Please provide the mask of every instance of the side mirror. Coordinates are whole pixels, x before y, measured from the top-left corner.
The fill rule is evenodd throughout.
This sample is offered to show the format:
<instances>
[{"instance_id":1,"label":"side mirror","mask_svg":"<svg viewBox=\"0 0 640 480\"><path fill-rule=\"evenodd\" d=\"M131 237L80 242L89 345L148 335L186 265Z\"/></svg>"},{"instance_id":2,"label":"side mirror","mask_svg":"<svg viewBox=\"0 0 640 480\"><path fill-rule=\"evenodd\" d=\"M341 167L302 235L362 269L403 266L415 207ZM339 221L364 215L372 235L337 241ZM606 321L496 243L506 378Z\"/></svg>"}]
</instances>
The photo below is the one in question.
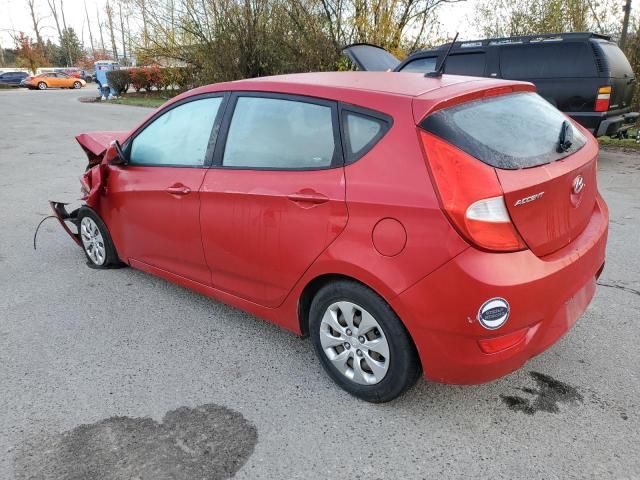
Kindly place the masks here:
<instances>
[{"instance_id":1,"label":"side mirror","mask_svg":"<svg viewBox=\"0 0 640 480\"><path fill-rule=\"evenodd\" d=\"M124 165L128 163L128 159L125 152L122 147L118 140L111 141L111 143L105 154L106 158L108 164L117 165Z\"/></svg>"}]
</instances>

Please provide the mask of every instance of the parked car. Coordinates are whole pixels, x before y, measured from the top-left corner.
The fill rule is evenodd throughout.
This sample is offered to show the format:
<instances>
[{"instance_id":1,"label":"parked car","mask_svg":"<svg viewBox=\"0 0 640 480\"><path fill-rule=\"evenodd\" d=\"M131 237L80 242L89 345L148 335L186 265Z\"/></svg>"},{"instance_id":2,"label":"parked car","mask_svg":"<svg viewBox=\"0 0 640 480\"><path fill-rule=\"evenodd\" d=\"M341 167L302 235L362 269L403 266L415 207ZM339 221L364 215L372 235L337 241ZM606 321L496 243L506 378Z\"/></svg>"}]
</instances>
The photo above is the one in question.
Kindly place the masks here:
<instances>
[{"instance_id":1,"label":"parked car","mask_svg":"<svg viewBox=\"0 0 640 480\"><path fill-rule=\"evenodd\" d=\"M18 71L11 71L5 72L0 74L0 84L19 86L24 78L28 77L28 74L26 72Z\"/></svg>"},{"instance_id":2,"label":"parked car","mask_svg":"<svg viewBox=\"0 0 640 480\"><path fill-rule=\"evenodd\" d=\"M632 101L637 80L629 62L618 46L607 36L590 33L566 33L557 34L511 37L455 42L446 64L445 72L452 74L529 81L535 84L539 94L553 105L570 116L597 136L621 134L636 122L640 114L632 111ZM388 70L424 73L434 71L451 44L414 53L402 62L379 47L365 44L357 44L345 48L345 52L361 70Z\"/></svg>"},{"instance_id":3,"label":"parked car","mask_svg":"<svg viewBox=\"0 0 640 480\"><path fill-rule=\"evenodd\" d=\"M96 81L95 72L94 70L83 70L82 73L81 78L83 78L87 83Z\"/></svg>"},{"instance_id":4,"label":"parked car","mask_svg":"<svg viewBox=\"0 0 640 480\"><path fill-rule=\"evenodd\" d=\"M80 69L74 68L72 69L66 69L61 72L64 73L71 77L78 78L82 78L82 72Z\"/></svg>"},{"instance_id":5,"label":"parked car","mask_svg":"<svg viewBox=\"0 0 640 480\"><path fill-rule=\"evenodd\" d=\"M83 87L86 85L86 81L80 78L73 77L61 72L52 72L48 73L43 73L29 78L25 80L24 85L31 89L45 90L48 88L69 88L78 89Z\"/></svg>"},{"instance_id":6,"label":"parked car","mask_svg":"<svg viewBox=\"0 0 640 480\"><path fill-rule=\"evenodd\" d=\"M86 133L76 137L90 161L81 181L86 205L70 213L62 203L51 202L57 218L83 249L93 268L110 268L126 264L238 307L311 339L323 367L338 384L353 395L375 403L391 400L411 386L421 373L433 381L461 384L486 382L513 371L557 341L576 322L594 296L597 278L604 266L609 211L597 188L596 165L599 144L590 134L536 94L533 84L450 75L432 79L413 73L335 72L289 75L210 85L184 93L164 105L131 131Z\"/></svg>"}]
</instances>

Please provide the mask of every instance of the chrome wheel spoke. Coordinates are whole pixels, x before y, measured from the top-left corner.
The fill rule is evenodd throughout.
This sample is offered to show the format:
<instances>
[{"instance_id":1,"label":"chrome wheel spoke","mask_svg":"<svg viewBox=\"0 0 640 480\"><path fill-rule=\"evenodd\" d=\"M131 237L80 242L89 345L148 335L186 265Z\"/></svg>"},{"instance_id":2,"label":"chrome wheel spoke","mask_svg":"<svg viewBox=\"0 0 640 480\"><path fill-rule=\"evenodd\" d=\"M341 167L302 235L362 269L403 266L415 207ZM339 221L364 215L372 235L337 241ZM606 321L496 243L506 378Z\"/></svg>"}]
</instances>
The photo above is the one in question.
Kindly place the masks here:
<instances>
[{"instance_id":1,"label":"chrome wheel spoke","mask_svg":"<svg viewBox=\"0 0 640 480\"><path fill-rule=\"evenodd\" d=\"M332 349L333 355L329 354L327 355L329 359L333 364L342 374L347 375L347 373L350 368L347 362L350 356L350 351L344 350L339 354L335 353ZM327 350L324 351L327 352Z\"/></svg>"},{"instance_id":2,"label":"chrome wheel spoke","mask_svg":"<svg viewBox=\"0 0 640 480\"><path fill-rule=\"evenodd\" d=\"M377 353L385 358L385 359L389 357L389 349L387 341L384 337L379 337L364 343L365 348L369 350Z\"/></svg>"},{"instance_id":3,"label":"chrome wheel spoke","mask_svg":"<svg viewBox=\"0 0 640 480\"><path fill-rule=\"evenodd\" d=\"M372 315L362 309L361 314L361 319L360 323L358 327L358 333L361 335L367 334L370 331L379 326L377 322Z\"/></svg>"},{"instance_id":4,"label":"chrome wheel spoke","mask_svg":"<svg viewBox=\"0 0 640 480\"><path fill-rule=\"evenodd\" d=\"M367 365L371 371L374 378L378 381L385 375L387 368L386 362L380 362L374 359L367 353L364 354L365 360Z\"/></svg>"},{"instance_id":5,"label":"chrome wheel spoke","mask_svg":"<svg viewBox=\"0 0 640 480\"><path fill-rule=\"evenodd\" d=\"M362 369L361 362L361 358L357 356L354 357L352 373L353 372L352 380L360 384L364 384L371 383L366 380L367 373Z\"/></svg>"},{"instance_id":6,"label":"chrome wheel spoke","mask_svg":"<svg viewBox=\"0 0 640 480\"><path fill-rule=\"evenodd\" d=\"M328 329L320 331L320 340L323 347L325 349L344 345L345 339L342 334L336 337Z\"/></svg>"},{"instance_id":7,"label":"chrome wheel spoke","mask_svg":"<svg viewBox=\"0 0 640 480\"><path fill-rule=\"evenodd\" d=\"M326 310L322 320L322 324L325 324L329 326L337 332L343 333L344 328L338 321L338 313L337 309L330 308Z\"/></svg>"},{"instance_id":8,"label":"chrome wheel spoke","mask_svg":"<svg viewBox=\"0 0 640 480\"><path fill-rule=\"evenodd\" d=\"M349 302L337 302L337 307L342 314L344 320L349 328L355 328L354 323L355 305Z\"/></svg>"}]
</instances>

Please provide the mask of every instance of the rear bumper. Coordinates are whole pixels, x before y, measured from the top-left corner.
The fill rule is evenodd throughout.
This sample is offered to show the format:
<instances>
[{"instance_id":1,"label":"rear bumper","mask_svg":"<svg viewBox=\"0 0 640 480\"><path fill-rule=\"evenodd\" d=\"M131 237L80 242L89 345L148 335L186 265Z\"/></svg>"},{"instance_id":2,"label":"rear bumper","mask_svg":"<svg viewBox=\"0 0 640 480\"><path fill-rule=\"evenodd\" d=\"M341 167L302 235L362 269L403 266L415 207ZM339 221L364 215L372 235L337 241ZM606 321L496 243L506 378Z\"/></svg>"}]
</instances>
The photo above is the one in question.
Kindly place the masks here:
<instances>
[{"instance_id":1,"label":"rear bumper","mask_svg":"<svg viewBox=\"0 0 640 480\"><path fill-rule=\"evenodd\" d=\"M530 250L503 254L489 253L470 248L398 296L390 303L408 327L419 352L425 376L432 381L457 384L471 384L487 382L505 375L519 368L529 359L545 350L569 330L586 309L595 292L596 279L604 264L608 225L608 211L603 199L599 197L590 222L582 234L566 247L544 258L538 258ZM510 315L506 323L496 330L486 330L477 319L478 310L483 303L496 296L509 301ZM488 354L481 350L479 341L501 337L510 333L519 338L518 342L503 350Z\"/></svg>"},{"instance_id":2,"label":"rear bumper","mask_svg":"<svg viewBox=\"0 0 640 480\"><path fill-rule=\"evenodd\" d=\"M615 135L620 129L625 129L632 125L640 116L639 112L610 111L612 112L565 112L583 126L589 130L597 137L607 135Z\"/></svg>"}]
</instances>

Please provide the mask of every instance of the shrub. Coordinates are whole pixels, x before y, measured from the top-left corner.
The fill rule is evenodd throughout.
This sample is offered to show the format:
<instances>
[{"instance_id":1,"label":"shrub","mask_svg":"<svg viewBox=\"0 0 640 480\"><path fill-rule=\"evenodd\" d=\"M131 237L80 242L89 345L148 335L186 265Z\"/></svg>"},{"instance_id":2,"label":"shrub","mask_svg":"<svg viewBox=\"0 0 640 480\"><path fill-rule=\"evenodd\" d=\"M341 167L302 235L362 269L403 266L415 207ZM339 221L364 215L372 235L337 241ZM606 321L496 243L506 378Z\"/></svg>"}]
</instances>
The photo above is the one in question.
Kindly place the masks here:
<instances>
[{"instance_id":1,"label":"shrub","mask_svg":"<svg viewBox=\"0 0 640 480\"><path fill-rule=\"evenodd\" d=\"M161 74L162 80L160 88L175 90L175 89L182 90L186 90L192 87L195 83L193 71L190 67L166 67L161 69Z\"/></svg>"},{"instance_id":2,"label":"shrub","mask_svg":"<svg viewBox=\"0 0 640 480\"><path fill-rule=\"evenodd\" d=\"M111 88L116 91L118 95L125 93L128 89L131 81L130 76L128 70L113 70L106 73L108 83Z\"/></svg>"},{"instance_id":3,"label":"shrub","mask_svg":"<svg viewBox=\"0 0 640 480\"><path fill-rule=\"evenodd\" d=\"M138 92L143 89L150 91L154 88L159 89L163 88L164 83L163 72L158 66L154 65L155 66L133 68L129 70L132 84L137 93Z\"/></svg>"},{"instance_id":4,"label":"shrub","mask_svg":"<svg viewBox=\"0 0 640 480\"><path fill-rule=\"evenodd\" d=\"M144 88L148 88L148 85L146 73L144 67L136 67L129 70L131 81L131 83L136 92L138 92Z\"/></svg>"}]
</instances>

